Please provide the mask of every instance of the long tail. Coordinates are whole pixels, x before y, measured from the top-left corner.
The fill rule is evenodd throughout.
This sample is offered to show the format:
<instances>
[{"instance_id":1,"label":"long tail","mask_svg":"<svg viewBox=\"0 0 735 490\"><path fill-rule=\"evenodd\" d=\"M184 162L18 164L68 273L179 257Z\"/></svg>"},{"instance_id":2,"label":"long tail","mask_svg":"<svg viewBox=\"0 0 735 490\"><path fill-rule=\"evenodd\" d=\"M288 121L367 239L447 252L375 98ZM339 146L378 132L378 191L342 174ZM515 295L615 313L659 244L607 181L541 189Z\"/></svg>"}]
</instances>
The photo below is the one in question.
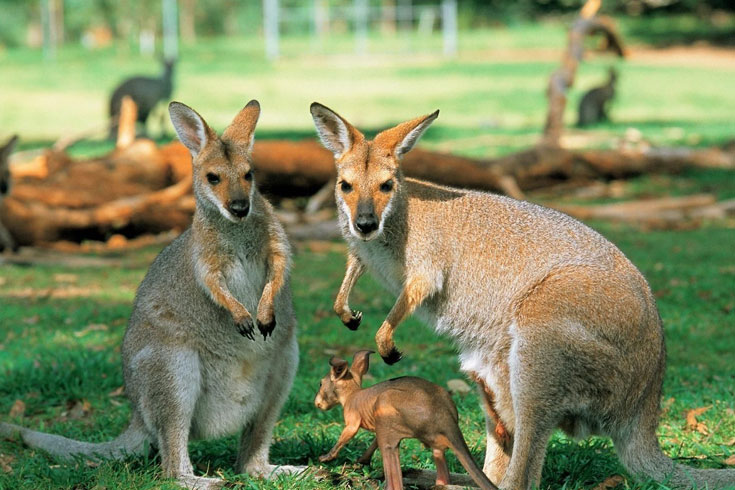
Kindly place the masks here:
<instances>
[{"instance_id":1,"label":"long tail","mask_svg":"<svg viewBox=\"0 0 735 490\"><path fill-rule=\"evenodd\" d=\"M615 446L621 460L631 474L642 476L664 483L675 489L731 489L735 488L735 469L696 469L677 464L664 454L660 448L655 432L643 430L635 430L626 437L615 440Z\"/></svg>"},{"instance_id":2,"label":"long tail","mask_svg":"<svg viewBox=\"0 0 735 490\"><path fill-rule=\"evenodd\" d=\"M136 455L142 453L148 438L141 420L134 415L127 429L114 440L101 443L88 443L28 429L14 424L0 423L0 437L10 437L19 436L26 445L32 448L41 449L62 460L69 460L77 456L83 456L94 459L121 459L130 455Z\"/></svg>"},{"instance_id":3,"label":"long tail","mask_svg":"<svg viewBox=\"0 0 735 490\"><path fill-rule=\"evenodd\" d=\"M499 490L488 478L482 471L472 457L469 449L459 429L457 429L456 433L446 434L451 448L462 465L478 486L483 490Z\"/></svg>"}]
</instances>

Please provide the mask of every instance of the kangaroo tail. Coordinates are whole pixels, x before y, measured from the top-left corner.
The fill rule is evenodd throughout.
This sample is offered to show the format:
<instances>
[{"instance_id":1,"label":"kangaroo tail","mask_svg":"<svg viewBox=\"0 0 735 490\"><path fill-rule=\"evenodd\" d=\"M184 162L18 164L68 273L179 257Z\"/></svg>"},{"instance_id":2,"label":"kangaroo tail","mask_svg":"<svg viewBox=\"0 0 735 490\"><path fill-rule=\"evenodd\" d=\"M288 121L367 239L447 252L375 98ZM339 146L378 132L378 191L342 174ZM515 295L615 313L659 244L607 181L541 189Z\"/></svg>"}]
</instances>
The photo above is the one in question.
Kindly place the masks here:
<instances>
[{"instance_id":1,"label":"kangaroo tail","mask_svg":"<svg viewBox=\"0 0 735 490\"><path fill-rule=\"evenodd\" d=\"M79 441L60 436L32 430L14 424L0 423L0 437L12 437L19 436L26 445L32 448L41 449L62 460L69 460L77 456L83 456L94 459L121 459L129 455L136 455L142 453L148 438L142 422L137 415L134 415L127 429L114 440L101 443L91 443Z\"/></svg>"},{"instance_id":2,"label":"kangaroo tail","mask_svg":"<svg viewBox=\"0 0 735 490\"><path fill-rule=\"evenodd\" d=\"M478 486L483 490L499 490L488 478L482 471L472 457L469 449L458 427L455 432L447 434L447 438L449 442L450 447L455 454L462 465Z\"/></svg>"},{"instance_id":3,"label":"kangaroo tail","mask_svg":"<svg viewBox=\"0 0 735 490\"><path fill-rule=\"evenodd\" d=\"M643 430L636 428L628 435L615 440L615 446L621 460L630 473L663 482L675 489L690 489L695 488L712 490L716 489L735 488L735 469L696 469L677 464L664 454L660 448L655 432Z\"/></svg>"}]
</instances>

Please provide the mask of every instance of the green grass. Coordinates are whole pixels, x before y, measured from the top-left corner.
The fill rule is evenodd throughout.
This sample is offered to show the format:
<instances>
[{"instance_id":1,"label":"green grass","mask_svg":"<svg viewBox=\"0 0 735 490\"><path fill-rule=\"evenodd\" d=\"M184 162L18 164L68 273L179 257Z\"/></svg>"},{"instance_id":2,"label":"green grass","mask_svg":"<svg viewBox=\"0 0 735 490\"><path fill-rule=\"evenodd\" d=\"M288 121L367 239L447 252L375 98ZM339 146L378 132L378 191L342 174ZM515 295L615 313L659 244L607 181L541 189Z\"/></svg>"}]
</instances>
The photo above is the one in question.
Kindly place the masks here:
<instances>
[{"instance_id":1,"label":"green grass","mask_svg":"<svg viewBox=\"0 0 735 490\"><path fill-rule=\"evenodd\" d=\"M157 250L150 249L121 256L122 266L107 269L54 266L3 266L0 287L0 323L5 327L0 335L0 413L8 413L15 399L26 402L25 416L14 422L80 439L98 441L114 437L124 428L130 409L124 398L109 395L122 384L119 347L137 284ZM732 228L712 226L690 231L638 233L626 227L597 224L597 228L618 244L642 270L656 293L667 335L668 365L663 398L664 411L659 433L665 452L687 464L716 467L735 450L729 441L735 433L735 366L731 361L735 346L735 303L732 295L735 273L731 257L735 234ZM372 347L375 331L394 300L367 276L358 283L352 303L365 311L362 329L349 333L331 313L331 304L343 272L344 257L336 252L316 253L300 247L294 264L294 299L300 326L301 363L294 387L277 428L271 459L281 464L315 464L317 457L332 446L342 428L341 409L321 413L313 407L313 396L332 352L349 357L356 349ZM0 488L159 488L164 485L154 455L91 467L84 462L74 465L58 464L39 451L28 450L10 441L0 441L0 453L13 456L13 474L0 473ZM557 433L550 443L543 484L545 488L586 488L614 474L625 474L608 440L598 438L577 443ZM369 384L401 374L418 374L442 385L452 378L461 378L452 341L439 337L413 318L400 327L396 341L407 357L392 368L374 359ZM191 443L191 456L198 470L223 475L238 488L329 488L331 483L289 479L268 483L231 473L237 445L234 438ZM362 488L365 474L376 476L381 465L377 457L371 469L351 466L370 439L363 433L344 450L331 468L334 481L344 488ZM463 397L455 396L462 428L475 457L481 461L484 448L483 418L474 392ZM405 443L402 454L403 465L432 468L430 453L415 443ZM707 405L714 406L699 418L712 432L708 437L685 429L685 411ZM78 420L64 420L62 414L78 400L89 400L92 413ZM627 478L624 488L648 489L663 488L654 483L642 484ZM92 324L106 326L101 330L84 329ZM463 471L452 456L451 469Z\"/></svg>"}]
</instances>

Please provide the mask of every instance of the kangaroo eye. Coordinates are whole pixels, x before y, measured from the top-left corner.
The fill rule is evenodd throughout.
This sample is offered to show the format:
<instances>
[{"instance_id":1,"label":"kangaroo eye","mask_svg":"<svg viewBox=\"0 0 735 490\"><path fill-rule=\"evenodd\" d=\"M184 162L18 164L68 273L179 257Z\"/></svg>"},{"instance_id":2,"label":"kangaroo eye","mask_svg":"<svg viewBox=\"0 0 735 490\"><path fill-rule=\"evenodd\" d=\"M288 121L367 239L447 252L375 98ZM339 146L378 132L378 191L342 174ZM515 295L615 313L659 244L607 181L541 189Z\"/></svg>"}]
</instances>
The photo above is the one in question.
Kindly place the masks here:
<instances>
[{"instance_id":1,"label":"kangaroo eye","mask_svg":"<svg viewBox=\"0 0 735 490\"><path fill-rule=\"evenodd\" d=\"M345 181L342 181L340 185L341 187L342 192L347 193L351 192L353 188L353 186L349 183Z\"/></svg>"},{"instance_id":2,"label":"kangaroo eye","mask_svg":"<svg viewBox=\"0 0 735 490\"><path fill-rule=\"evenodd\" d=\"M392 190L394 186L394 182L392 179L385 182L380 185L380 190L383 192L387 192L385 193L392 191Z\"/></svg>"},{"instance_id":3,"label":"kangaroo eye","mask_svg":"<svg viewBox=\"0 0 735 490\"><path fill-rule=\"evenodd\" d=\"M206 177L209 183L213 185L217 185L220 181L220 177L216 174L212 173L207 173Z\"/></svg>"},{"instance_id":4,"label":"kangaroo eye","mask_svg":"<svg viewBox=\"0 0 735 490\"><path fill-rule=\"evenodd\" d=\"M252 181L253 177L253 170L249 170L244 176L244 179L247 181Z\"/></svg>"}]
</instances>

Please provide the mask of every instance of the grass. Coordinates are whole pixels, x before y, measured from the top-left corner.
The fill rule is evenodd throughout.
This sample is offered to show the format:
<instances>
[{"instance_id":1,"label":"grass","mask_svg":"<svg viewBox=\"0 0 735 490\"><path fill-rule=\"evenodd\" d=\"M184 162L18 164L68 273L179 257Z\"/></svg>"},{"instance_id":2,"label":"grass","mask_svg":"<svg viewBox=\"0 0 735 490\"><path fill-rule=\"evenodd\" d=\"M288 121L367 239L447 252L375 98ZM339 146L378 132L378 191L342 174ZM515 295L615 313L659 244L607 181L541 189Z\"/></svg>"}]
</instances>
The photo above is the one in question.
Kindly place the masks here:
<instances>
[{"instance_id":1,"label":"grass","mask_svg":"<svg viewBox=\"0 0 735 490\"><path fill-rule=\"evenodd\" d=\"M118 256L120 266L106 269L54 266L2 266L0 323L5 327L0 335L0 387L0 413L8 413L16 399L26 403L25 415L14 422L84 440L101 441L114 437L125 427L130 405L120 396L110 395L122 385L119 348L135 290L157 248ZM597 228L622 248L647 276L656 295L667 333L668 366L664 389L662 422L658 433L666 453L687 464L715 467L735 451L731 440L735 431L735 368L733 364L735 315L732 288L735 278L730 247L710 245L733 243L735 231L724 227L706 227L698 230L639 233L626 227L597 224ZM344 259L339 251L315 251L301 245L295 257L293 290L300 330L301 363L294 387L277 428L271 459L281 464L311 464L333 444L342 428L341 409L321 413L311 404L320 378L326 372L329 355L351 356L355 349L373 347L372 335L394 300L367 276L358 283L352 303L366 314L361 330L349 333L331 313L331 303L342 276ZM13 474L0 472L0 489L89 488L165 488L169 484L160 477L155 455L93 466L82 461L75 465L58 464L39 451L29 450L9 441L0 441L0 454L12 456ZM369 469L351 465L370 441L367 434L360 434L331 466L334 482L286 479L268 483L231 473L237 444L234 437L191 444L191 456L198 470L225 476L235 488L328 488L334 483L343 488L363 488L365 475L375 476L381 466L377 457ZM557 433L552 439L544 472L543 488L586 488L614 474L625 474L608 440L596 438L577 443ZM407 357L393 368L374 359L369 384L401 374L418 374L444 386L450 379L461 378L453 345L448 339L439 337L413 318L399 328L397 342ZM484 448L483 421L476 395L454 396L460 411L461 426L476 459L481 460ZM430 453L415 443L404 443L402 457L404 465L432 468ZM685 429L685 412L690 409L712 405L699 419L710 429L710 436ZM82 399L88 401L92 412L75 420L63 414ZM638 483L628 477L623 488L648 489L664 488L653 483ZM456 459L451 458L452 470L462 471Z\"/></svg>"},{"instance_id":2,"label":"grass","mask_svg":"<svg viewBox=\"0 0 735 490\"><path fill-rule=\"evenodd\" d=\"M262 60L263 46L258 39L202 39L194 46L183 46L174 97L194 106L219 130L229 123L236 109L255 96L264 107L258 138L313 138L308 106L314 99L336 108L356 124L371 131L439 107L442 117L421 141L426 147L478 157L507 154L536 142L547 110L544 92L549 73L556 68L566 34L563 22L544 22L462 33L459 58L449 60L434 55L440 52L440 38L370 39L370 56L353 57L350 37L335 36L321 46L304 37L283 40L284 59L271 64ZM0 266L0 411L7 415L17 399L25 403L24 416L10 419L31 427L91 441L109 440L125 428L130 405L114 392L122 385L119 347L137 286L158 248L112 256L116 265L106 268L57 265ZM681 463L715 468L735 452L735 367L733 363L735 316L733 248L735 232L730 221L690 230L644 232L624 226L593 223L638 265L655 290L666 331L668 358L659 435L664 450ZM581 66L565 117L571 125L582 89L601 81L610 62L622 73L612 121L584 131L568 130L586 146L613 146L627 128L634 127L655 144L711 145L725 142L735 135L735 91L728 89L735 70L733 63L691 63L662 54L661 59L633 58L625 62L592 56ZM343 271L343 253L300 245L295 258L293 289L300 329L301 364L294 387L277 426L271 459L281 464L311 464L332 446L342 428L341 410L321 413L312 406L313 396L332 352L348 358L358 348L373 347L373 335L394 300L367 276L358 283L352 304L365 312L364 327L349 333L330 311ZM47 145L61 135L104 125L106 97L117 82L133 72L157 73L157 62L137 56L123 46L116 46L92 53L73 46L62 49L56 62L43 64L39 52L24 49L1 51L0 104L0 139L11 131L21 133L23 149ZM125 489L174 488L170 481L162 480L155 455L99 464L62 464L10 441L0 441L0 489L113 488ZM287 479L270 483L231 473L236 449L235 438L191 443L190 452L197 471L223 475L234 488L374 488L364 477L379 473L379 457L369 469L351 465L370 440L361 433L330 466L331 480ZM608 440L596 438L578 443L556 433L549 445L543 488L586 489L617 473L625 475ZM418 374L442 385L461 376L451 340L437 336L412 318L397 331L397 342L407 357L393 368L374 359L369 383L404 374ZM675 176L644 176L627 183L624 197L711 192L721 199L735 197L735 182L730 171L690 170ZM463 432L478 462L484 453L483 419L475 393L455 397ZM432 467L430 453L407 441L401 457L405 466ZM686 411L712 405L699 419L709 430L708 436L685 428ZM77 155L94 155L111 149L109 144L88 140L71 149ZM620 26L634 41L645 41L644 25L631 21ZM627 474L623 489L666 488L651 482L635 482ZM82 400L88 402L90 413L73 415ZM659 21L652 32L659 37L665 30ZM451 470L460 471L459 463L451 456Z\"/></svg>"}]
</instances>

